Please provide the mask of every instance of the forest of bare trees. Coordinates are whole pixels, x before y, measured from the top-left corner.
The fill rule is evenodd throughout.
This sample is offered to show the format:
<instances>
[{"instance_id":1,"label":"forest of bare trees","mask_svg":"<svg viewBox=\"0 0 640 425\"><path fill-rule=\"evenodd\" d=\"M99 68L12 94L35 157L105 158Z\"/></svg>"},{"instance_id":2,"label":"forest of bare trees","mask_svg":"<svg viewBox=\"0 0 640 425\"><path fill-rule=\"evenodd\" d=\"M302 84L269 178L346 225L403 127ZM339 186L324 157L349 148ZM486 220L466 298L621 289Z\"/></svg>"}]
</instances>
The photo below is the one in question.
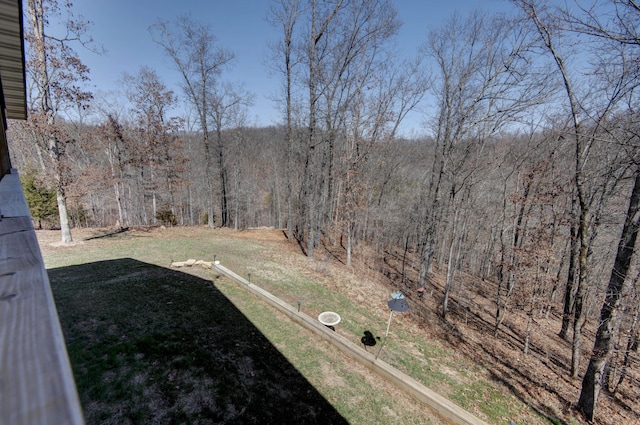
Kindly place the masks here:
<instances>
[{"instance_id":1,"label":"forest of bare trees","mask_svg":"<svg viewBox=\"0 0 640 425\"><path fill-rule=\"evenodd\" d=\"M282 82L275 107L282 113L281 125L262 128L251 127L246 115L253 98L238 81L229 80L223 70L233 65L234 54L217 43L215 29L186 17L153 25L149 34L183 77L179 87L167 87L156 70L144 67L134 74L123 74L120 100L95 99L80 87L90 75L68 43L84 49L87 26L75 21L78 37L68 40L50 35L42 14L59 7L53 0L29 0L27 34L30 120L10 123L10 148L15 166L33 178L29 184L56 191L59 216L44 217L46 223L63 228L63 241L71 241L71 228L89 226L203 225L237 228L268 226L283 229L311 258L322 242L344 248L347 267L370 253L398 252L403 260L399 284L422 289L436 268L447 277L439 313L446 321L451 295L473 290L474 283L462 275L493 283L495 335L514 308L525 312L531 322L559 308L563 321L558 333L574 347L569 373L582 384L575 405L589 419L593 420L600 391L616 392L637 355L640 330L640 270L635 245L640 224L640 119L638 89L640 82L640 5L633 0L605 0L571 3L565 10L543 0L511 0L511 14L495 16L479 13L449 16L440 27L426 29L423 45L411 58L399 57L394 45L401 23L391 0L272 0L267 17L280 36L271 46L270 65ZM422 115L423 137L403 135L402 123L409 112ZM584 352L583 327L589 319L598 323L592 351ZM181 97L189 107L186 116L169 116L168 112Z\"/></svg>"}]
</instances>

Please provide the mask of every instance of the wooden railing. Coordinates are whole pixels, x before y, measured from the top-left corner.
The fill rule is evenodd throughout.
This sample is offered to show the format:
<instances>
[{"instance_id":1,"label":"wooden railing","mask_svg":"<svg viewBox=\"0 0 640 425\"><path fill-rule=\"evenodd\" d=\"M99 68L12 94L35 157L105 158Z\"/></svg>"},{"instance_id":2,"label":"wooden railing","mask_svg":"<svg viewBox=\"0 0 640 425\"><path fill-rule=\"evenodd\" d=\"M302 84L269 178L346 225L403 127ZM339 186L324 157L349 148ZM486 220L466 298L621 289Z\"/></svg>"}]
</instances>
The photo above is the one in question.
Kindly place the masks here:
<instances>
[{"instance_id":1,"label":"wooden railing","mask_svg":"<svg viewBox=\"0 0 640 425\"><path fill-rule=\"evenodd\" d=\"M4 175L0 181L0 423L13 425L28 424L75 425L84 423L82 412L51 290L41 254L17 172L12 169L10 174Z\"/></svg>"}]
</instances>

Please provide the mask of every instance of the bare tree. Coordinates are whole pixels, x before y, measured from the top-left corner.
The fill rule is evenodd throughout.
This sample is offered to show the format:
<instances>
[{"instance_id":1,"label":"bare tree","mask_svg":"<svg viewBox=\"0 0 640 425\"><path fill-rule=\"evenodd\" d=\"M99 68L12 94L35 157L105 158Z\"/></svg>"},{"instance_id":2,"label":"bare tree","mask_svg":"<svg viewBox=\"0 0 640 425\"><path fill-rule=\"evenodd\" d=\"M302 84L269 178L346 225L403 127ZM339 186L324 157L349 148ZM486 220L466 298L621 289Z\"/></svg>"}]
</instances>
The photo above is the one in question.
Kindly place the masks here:
<instances>
[{"instance_id":1,"label":"bare tree","mask_svg":"<svg viewBox=\"0 0 640 425\"><path fill-rule=\"evenodd\" d=\"M547 7L532 0L516 0L515 2L525 13L535 27L544 48L552 58L561 81L567 105L568 123L565 135L573 143L573 183L575 188L576 204L575 232L576 242L576 273L573 324L573 332L572 375L577 378L579 363L585 299L587 290L586 285L589 268L588 262L591 243L597 234L600 216L613 187L617 184L619 173L605 173L606 181L596 180L588 172L592 164L597 160L592 153L601 139L600 134L606 128L606 124L625 96L628 76L616 73L609 80L606 73L592 73L593 80L586 84L582 80L579 86L599 88L597 97L592 91L580 91L576 83L583 75L571 70L567 64L569 58L562 45L566 38L566 33L556 17Z\"/></svg>"},{"instance_id":2,"label":"bare tree","mask_svg":"<svg viewBox=\"0 0 640 425\"><path fill-rule=\"evenodd\" d=\"M214 156L212 150L210 134L211 129L210 110L218 79L224 68L230 63L234 56L232 52L216 45L216 39L208 26L199 24L188 17L180 17L172 24L165 22L158 22L150 28L154 41L162 47L167 55L172 59L183 80L183 89L189 102L196 112L202 134L202 141L205 153L205 178L208 189L208 227L214 227L214 211L215 187L213 180Z\"/></svg>"},{"instance_id":3,"label":"bare tree","mask_svg":"<svg viewBox=\"0 0 640 425\"><path fill-rule=\"evenodd\" d=\"M438 105L432 127L435 141L434 150L435 158L424 196L423 219L421 230L419 287L424 286L427 275L431 270L438 240L444 241L444 229L439 229L446 208L460 206L457 198L479 169L477 161L488 138L520 118L525 111L543 99L543 82L530 63L532 41L529 34L518 23L501 18L489 18L482 14L475 14L464 20L455 14L440 30L432 31L423 52L435 61L437 68L434 90ZM450 243L449 267L454 267L452 261L458 236L455 231ZM442 314L446 317L448 296L444 296ZM449 217L459 217L454 211L448 211Z\"/></svg>"},{"instance_id":4,"label":"bare tree","mask_svg":"<svg viewBox=\"0 0 640 425\"><path fill-rule=\"evenodd\" d=\"M321 80L324 102L327 168L326 173L327 221L331 221L332 228L346 236L346 263L350 267L354 245L367 233L368 205L374 202L369 190L369 180L377 168L373 161L372 152L382 143L388 143L395 138L399 127L406 115L418 105L428 88L429 80L420 60L402 61L389 49L390 43L398 28L395 9L387 2L364 2L354 5L348 5L347 11L338 19L340 31L333 35L339 48L335 49Z\"/></svg>"},{"instance_id":5,"label":"bare tree","mask_svg":"<svg viewBox=\"0 0 640 425\"><path fill-rule=\"evenodd\" d=\"M142 67L137 75L125 74L123 79L126 87L126 94L133 107L132 111L135 117L137 146L130 146L132 159L139 169L141 179L144 183L145 189L151 192L152 214L152 221L156 223L158 212L158 197L160 189L164 188L168 196L166 203L171 211L175 213L174 193L176 186L181 182L179 177L184 160L181 154L181 146L180 139L177 135L182 125L182 121L176 117L168 117L169 110L177 104L177 99L173 92L164 85L155 71L147 67Z\"/></svg>"},{"instance_id":6,"label":"bare tree","mask_svg":"<svg viewBox=\"0 0 640 425\"><path fill-rule=\"evenodd\" d=\"M322 233L330 227L335 235L340 231L347 235L347 256L349 259L357 225L354 220L364 208L365 185L366 154L374 144L390 139L407 112L415 106L425 91L415 66L409 66L404 71L389 65L394 61L390 42L396 34L399 27L396 10L388 0L342 1L321 2L312 0L303 8L308 26L299 32L300 48L298 56L306 68L299 79L308 93L305 115L308 124L306 142L302 148L302 162L303 166L296 229L298 238L304 241L307 255L312 256ZM411 83L418 83L414 90L410 90Z\"/></svg>"},{"instance_id":7,"label":"bare tree","mask_svg":"<svg viewBox=\"0 0 640 425\"><path fill-rule=\"evenodd\" d=\"M632 353L638 351L638 348L640 340L640 288L638 284L640 281L640 273L638 273L633 280L630 301L628 305L629 310L632 312L627 334L628 336L627 343L621 360L617 379L612 388L611 391L615 393L623 382L632 363Z\"/></svg>"},{"instance_id":8,"label":"bare tree","mask_svg":"<svg viewBox=\"0 0 640 425\"><path fill-rule=\"evenodd\" d=\"M572 368L572 376L577 377L580 352L580 341L588 262L603 205L612 190L626 173L627 166L613 165L606 174L607 180L594 187L586 170L598 143L604 137L611 138L612 117L620 113L627 114L636 107L635 89L638 84L637 64L638 52L637 20L640 15L640 10L634 1L618 1L604 2L610 13L600 15L604 4L597 2L591 9L582 9L582 15L572 14L565 10L559 11L555 16L537 2L520 0L515 2L536 26L543 44L553 59L563 83L569 111L570 128L567 132L574 144L574 177L576 204L577 275L574 310ZM628 209L606 295L601 311L593 352L583 380L578 406L589 420L593 420L599 391L601 387L615 325L613 319L618 308L621 293L624 286L640 224L637 215L640 208L640 182L637 167L632 166L634 181L629 200ZM576 87L577 78L571 73L561 46L561 34L573 31L591 35L599 53L592 65L595 69L594 79L586 84L598 88L598 95L589 92L581 93ZM601 16L609 17L606 22L601 22ZM632 162L637 164L637 158L633 154Z\"/></svg>"},{"instance_id":9,"label":"bare tree","mask_svg":"<svg viewBox=\"0 0 640 425\"><path fill-rule=\"evenodd\" d=\"M602 305L594 346L587 369L583 378L580 395L578 402L578 407L591 422L595 416L595 409L599 393L604 384L604 373L612 347L614 333L616 325L614 319L619 306L634 252L640 225L640 170L636 169L625 222L619 242L617 253L607 288L605 299Z\"/></svg>"},{"instance_id":10,"label":"bare tree","mask_svg":"<svg viewBox=\"0 0 640 425\"><path fill-rule=\"evenodd\" d=\"M55 37L49 34L49 23L62 10L57 0L27 0L27 10L29 15L26 38L29 45L29 55L27 63L28 74L32 79L32 98L30 103L35 111L31 118L41 123L33 128L45 133L45 149L51 159L54 184L60 221L62 243L72 242L72 238L68 215L66 190L68 183L68 177L63 164L65 136L57 121L59 112L70 105L86 104L91 97L90 93L81 89L79 85L88 79L88 69L84 66L71 46L74 42L86 45L92 40L87 36L88 23L73 18L71 1L65 2L63 7L68 17L66 21L66 34L61 37Z\"/></svg>"},{"instance_id":11,"label":"bare tree","mask_svg":"<svg viewBox=\"0 0 640 425\"><path fill-rule=\"evenodd\" d=\"M113 184L114 194L118 211L118 225L123 228L127 227L129 223L128 205L125 195L125 168L128 161L125 155L124 151L126 143L123 127L116 116L108 113L107 122L100 126L100 133L97 137L104 140L103 149L107 157L110 166L110 170L109 178Z\"/></svg>"},{"instance_id":12,"label":"bare tree","mask_svg":"<svg viewBox=\"0 0 640 425\"><path fill-rule=\"evenodd\" d=\"M287 147L286 156L286 168L287 235L288 240L293 238L293 179L294 119L293 114L294 110L292 94L294 87L294 68L298 61L295 55L294 40L296 26L302 10L301 0L274 0L269 12L269 18L272 24L282 30L282 40L272 47L278 64L282 58L284 62L280 70L284 76L285 110L285 135Z\"/></svg>"},{"instance_id":13,"label":"bare tree","mask_svg":"<svg viewBox=\"0 0 640 425\"><path fill-rule=\"evenodd\" d=\"M610 54L606 56L605 68L620 91L624 104L621 114L623 119L613 120L620 128L618 141L623 145L629 154L629 165L633 178L624 225L619 239L617 251L607 287L606 295L601 307L597 331L591 356L582 383L578 407L590 421L594 421L597 402L600 390L606 385L605 377L610 355L613 347L613 338L620 324L616 319L628 279L640 227L640 159L637 152L640 145L639 133L637 89L640 83L637 65L640 55L640 34L637 29L640 18L640 5L633 0L607 2L615 12L609 22L602 22L592 10L583 10L587 16L577 18L565 13L574 30L603 40L605 48ZM633 346L633 334L629 339L629 343ZM638 321L636 312L634 321Z\"/></svg>"},{"instance_id":14,"label":"bare tree","mask_svg":"<svg viewBox=\"0 0 640 425\"><path fill-rule=\"evenodd\" d=\"M214 132L215 132L215 152L217 160L218 171L220 186L220 207L221 209L220 224L223 228L230 224L229 209L229 171L227 163L227 147L225 130L242 126L246 117L246 111L253 101L253 95L245 90L242 86L235 86L232 84L228 83L219 85L211 94L209 98L210 104L208 109Z\"/></svg>"},{"instance_id":15,"label":"bare tree","mask_svg":"<svg viewBox=\"0 0 640 425\"><path fill-rule=\"evenodd\" d=\"M301 239L306 241L307 256L314 258L314 249L319 240L320 222L323 216L323 211L320 212L322 192L324 185L322 171L321 152L322 140L318 125L318 115L321 97L320 82L323 59L328 47L328 38L329 26L343 7L344 0L337 0L330 2L319 2L315 0L311 0L309 7L309 24L308 32L304 35L303 48L307 68L308 112L308 124L307 143L305 148L304 169L299 205L301 209L299 216L301 222L299 226Z\"/></svg>"}]
</instances>

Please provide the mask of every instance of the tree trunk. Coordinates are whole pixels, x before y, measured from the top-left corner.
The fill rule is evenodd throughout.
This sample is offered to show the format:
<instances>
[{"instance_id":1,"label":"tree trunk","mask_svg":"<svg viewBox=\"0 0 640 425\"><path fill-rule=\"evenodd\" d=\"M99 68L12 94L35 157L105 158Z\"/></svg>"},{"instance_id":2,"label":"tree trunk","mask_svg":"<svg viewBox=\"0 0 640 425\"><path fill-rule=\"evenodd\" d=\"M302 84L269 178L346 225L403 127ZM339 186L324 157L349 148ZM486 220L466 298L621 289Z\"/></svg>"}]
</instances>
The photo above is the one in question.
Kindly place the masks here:
<instances>
[{"instance_id":1,"label":"tree trunk","mask_svg":"<svg viewBox=\"0 0 640 425\"><path fill-rule=\"evenodd\" d=\"M286 165L287 193L287 237L290 241L293 236L293 186L292 182L293 178L293 132L292 109L292 101L291 97L292 85L291 43L291 34L287 33L289 37L285 37L286 49L285 57L286 63L286 128L287 150ZM291 23L291 30L292 32L293 23Z\"/></svg>"},{"instance_id":2,"label":"tree trunk","mask_svg":"<svg viewBox=\"0 0 640 425\"><path fill-rule=\"evenodd\" d=\"M347 267L351 267L352 250L354 231L355 224L350 222L347 225L348 230L347 245L347 256L346 263Z\"/></svg>"},{"instance_id":3,"label":"tree trunk","mask_svg":"<svg viewBox=\"0 0 640 425\"><path fill-rule=\"evenodd\" d=\"M575 224L572 224L570 228L570 250L568 264L568 272L564 296L562 323L559 335L563 340L568 340L568 330L571 323L571 319L574 308L575 293L576 263L578 247L578 241L576 235L576 229ZM572 203L575 205L575 198Z\"/></svg>"},{"instance_id":4,"label":"tree trunk","mask_svg":"<svg viewBox=\"0 0 640 425\"><path fill-rule=\"evenodd\" d=\"M420 248L420 266L418 280L418 287L424 287L426 283L426 278L429 268L430 251L424 243Z\"/></svg>"},{"instance_id":5,"label":"tree trunk","mask_svg":"<svg viewBox=\"0 0 640 425\"><path fill-rule=\"evenodd\" d=\"M453 218L452 231L451 243L448 255L447 273L446 278L445 288L442 305L442 317L445 321L448 310L448 303L453 284L454 276L457 265L454 259L454 254L458 241L462 236L457 234L458 222L458 211L456 211ZM453 200L451 204L455 204Z\"/></svg>"},{"instance_id":6,"label":"tree trunk","mask_svg":"<svg viewBox=\"0 0 640 425\"><path fill-rule=\"evenodd\" d=\"M61 162L61 154L58 140L55 136L51 136L49 143L49 152L54 164L54 178L57 204L58 208L61 234L61 241L64 243L70 243L73 241L69 222L65 191L64 176L60 170ZM47 120L49 125L53 127L53 118Z\"/></svg>"},{"instance_id":7,"label":"tree trunk","mask_svg":"<svg viewBox=\"0 0 640 425\"><path fill-rule=\"evenodd\" d=\"M205 117L202 125L203 137L203 145L205 149L205 159L206 163L205 170L205 178L208 191L207 195L207 223L208 227L212 228L215 226L214 219L215 219L214 208L215 190L213 182L210 138L206 123L206 117Z\"/></svg>"},{"instance_id":8,"label":"tree trunk","mask_svg":"<svg viewBox=\"0 0 640 425\"><path fill-rule=\"evenodd\" d=\"M117 182L115 183L114 184L114 189L116 201L118 209L118 223L120 227L126 227L124 220L122 205L122 202L120 192L119 183Z\"/></svg>"},{"instance_id":9,"label":"tree trunk","mask_svg":"<svg viewBox=\"0 0 640 425\"><path fill-rule=\"evenodd\" d=\"M637 351L638 343L640 339L640 330L638 327L639 323L640 309L640 303L637 303L636 309L629 332L629 336L618 380L614 387L612 391L615 393L617 389L622 383L626 375L626 371L629 365L631 359L630 358L632 352Z\"/></svg>"},{"instance_id":10,"label":"tree trunk","mask_svg":"<svg viewBox=\"0 0 640 425\"><path fill-rule=\"evenodd\" d=\"M581 346L582 326L584 325L583 314L587 269L588 245L587 237L588 225L587 214L588 216L588 208L584 200L583 185L577 183L578 195L578 199L580 207L580 216L577 233L577 238L579 242L577 272L578 270L578 279L576 283L576 294L574 302L574 308L571 373L573 378L577 378L579 373L579 365L581 353ZM576 150L580 148L576 143ZM576 181L580 177L576 175Z\"/></svg>"},{"instance_id":11,"label":"tree trunk","mask_svg":"<svg viewBox=\"0 0 640 425\"><path fill-rule=\"evenodd\" d=\"M406 280L406 264L407 256L409 245L409 236L408 231L405 236L405 240L403 252L401 270L401 274L402 284L405 284ZM423 288L424 290L424 284L423 286L419 286L419 288Z\"/></svg>"},{"instance_id":12,"label":"tree trunk","mask_svg":"<svg viewBox=\"0 0 640 425\"><path fill-rule=\"evenodd\" d=\"M224 167L223 155L221 150L219 155L220 169L221 191L221 199L220 197L221 205L221 227L227 227L229 224L228 206L227 181L226 170L222 167Z\"/></svg>"},{"instance_id":13,"label":"tree trunk","mask_svg":"<svg viewBox=\"0 0 640 425\"><path fill-rule=\"evenodd\" d=\"M451 289L453 283L452 280L453 271L455 267L453 256L455 244L455 238L451 242L448 259L447 273L446 278L445 288L442 305L442 316L443 320L446 320L446 315L448 311L448 302Z\"/></svg>"},{"instance_id":14,"label":"tree trunk","mask_svg":"<svg viewBox=\"0 0 640 425\"><path fill-rule=\"evenodd\" d=\"M528 312L528 316L526 332L525 341L524 343L523 354L528 356L529 352L530 340L533 321L533 310L532 310Z\"/></svg>"},{"instance_id":15,"label":"tree trunk","mask_svg":"<svg viewBox=\"0 0 640 425\"><path fill-rule=\"evenodd\" d=\"M152 221L155 226L157 223L157 200L156 191L154 190L152 190Z\"/></svg>"}]
</instances>

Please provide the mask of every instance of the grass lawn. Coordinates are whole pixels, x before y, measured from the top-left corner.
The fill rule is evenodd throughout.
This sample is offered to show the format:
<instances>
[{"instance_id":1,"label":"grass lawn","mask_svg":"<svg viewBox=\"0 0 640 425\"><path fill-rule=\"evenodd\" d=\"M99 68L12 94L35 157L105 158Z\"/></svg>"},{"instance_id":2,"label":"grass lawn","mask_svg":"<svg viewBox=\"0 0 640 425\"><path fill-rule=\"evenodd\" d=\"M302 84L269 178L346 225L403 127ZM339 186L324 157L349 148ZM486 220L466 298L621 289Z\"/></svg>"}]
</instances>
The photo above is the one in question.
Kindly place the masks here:
<instances>
[{"instance_id":1,"label":"grass lawn","mask_svg":"<svg viewBox=\"0 0 640 425\"><path fill-rule=\"evenodd\" d=\"M171 269L171 261L218 259L226 267L294 306L300 301L303 312L314 318L323 310L337 311L343 318L335 331L358 345L364 329L382 337L390 314L386 303L394 289L380 279L379 267L367 264L359 269L348 269L327 251L317 250L315 260L306 257L278 231L238 231L202 228L138 229L111 235L100 229L75 229L75 244L60 246L58 232L37 231L88 423L146 423L401 424L441 424L441 420L425 407L262 302L230 280L202 267ZM490 424L578 424L564 393L543 392L536 382L537 370L552 376L534 357L522 358L517 349L502 349L497 340L472 332L472 328L439 321L434 300L419 300L408 292L409 312L394 314L390 334L379 357ZM535 366L530 370L513 367L519 360Z\"/></svg>"},{"instance_id":2,"label":"grass lawn","mask_svg":"<svg viewBox=\"0 0 640 425\"><path fill-rule=\"evenodd\" d=\"M260 256L269 251L257 240L231 238L207 229L180 231L176 229L163 232L132 232L86 240L73 246L54 246L48 238L58 235L38 232L87 423L140 424L162 423L297 424L440 424L440 420L431 412L364 368L351 361L334 348L288 320L230 281L207 270L193 268L187 273L168 267L171 260L210 259L214 253L231 269L243 263L260 268ZM305 297L304 308L322 308L324 303L345 303L345 299L302 277L298 295ZM87 231L75 231L76 240L98 235Z\"/></svg>"}]
</instances>

